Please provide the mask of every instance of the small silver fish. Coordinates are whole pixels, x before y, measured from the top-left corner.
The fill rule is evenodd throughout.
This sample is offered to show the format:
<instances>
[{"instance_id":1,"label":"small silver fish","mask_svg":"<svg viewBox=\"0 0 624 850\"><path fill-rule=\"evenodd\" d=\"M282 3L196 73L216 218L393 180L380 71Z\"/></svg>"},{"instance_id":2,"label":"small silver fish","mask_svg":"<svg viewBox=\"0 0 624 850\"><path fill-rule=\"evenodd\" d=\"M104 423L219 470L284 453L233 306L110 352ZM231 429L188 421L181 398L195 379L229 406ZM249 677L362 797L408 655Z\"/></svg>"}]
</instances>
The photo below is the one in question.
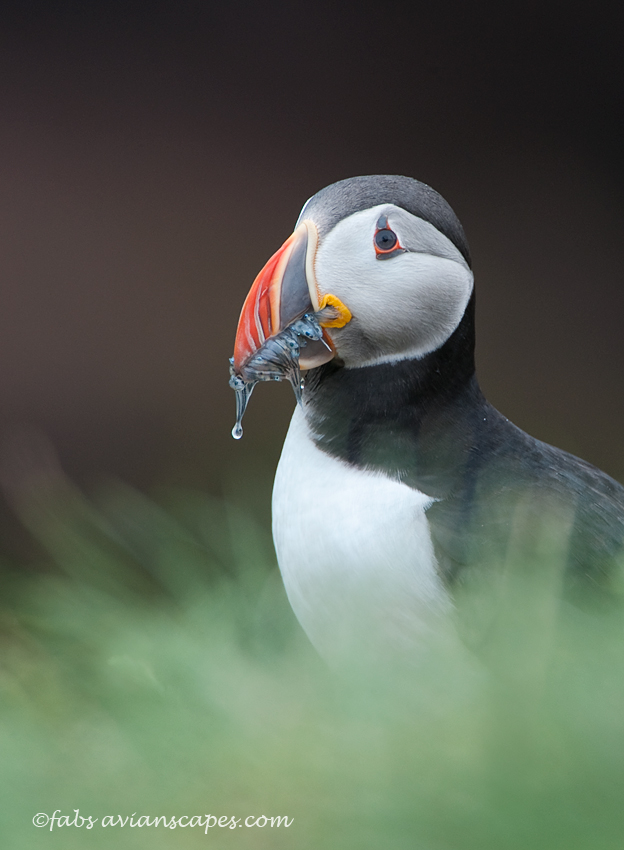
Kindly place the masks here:
<instances>
[{"instance_id":1,"label":"small silver fish","mask_svg":"<svg viewBox=\"0 0 624 850\"><path fill-rule=\"evenodd\" d=\"M242 437L243 431L241 422L251 395L257 383L263 381L280 381L286 378L290 381L298 403L301 403L302 383L299 362L300 350L311 341L318 341L331 350L323 338L323 330L319 322L320 314L306 313L279 333L268 338L257 351L242 367L237 374L234 369L234 358L230 358L230 377L229 384L236 392L236 422L231 435L237 440Z\"/></svg>"}]
</instances>

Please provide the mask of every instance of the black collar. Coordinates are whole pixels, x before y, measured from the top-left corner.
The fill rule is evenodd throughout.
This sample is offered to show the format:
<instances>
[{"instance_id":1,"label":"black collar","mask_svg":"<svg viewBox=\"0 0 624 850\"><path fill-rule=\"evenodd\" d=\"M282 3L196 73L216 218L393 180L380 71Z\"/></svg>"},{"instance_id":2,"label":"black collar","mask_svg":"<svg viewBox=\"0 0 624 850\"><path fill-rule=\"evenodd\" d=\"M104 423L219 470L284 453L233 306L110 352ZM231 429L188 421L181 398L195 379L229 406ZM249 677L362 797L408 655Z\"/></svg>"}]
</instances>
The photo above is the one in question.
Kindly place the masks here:
<instances>
[{"instance_id":1,"label":"black collar","mask_svg":"<svg viewBox=\"0 0 624 850\"><path fill-rule=\"evenodd\" d=\"M415 487L432 496L440 497L452 490L487 428L488 417L501 416L487 404L476 381L474 358L474 292L463 317L456 330L442 347L422 358L352 369L341 367L333 361L309 372L304 391L305 411L317 444L324 451L352 465L384 472Z\"/></svg>"}]
</instances>

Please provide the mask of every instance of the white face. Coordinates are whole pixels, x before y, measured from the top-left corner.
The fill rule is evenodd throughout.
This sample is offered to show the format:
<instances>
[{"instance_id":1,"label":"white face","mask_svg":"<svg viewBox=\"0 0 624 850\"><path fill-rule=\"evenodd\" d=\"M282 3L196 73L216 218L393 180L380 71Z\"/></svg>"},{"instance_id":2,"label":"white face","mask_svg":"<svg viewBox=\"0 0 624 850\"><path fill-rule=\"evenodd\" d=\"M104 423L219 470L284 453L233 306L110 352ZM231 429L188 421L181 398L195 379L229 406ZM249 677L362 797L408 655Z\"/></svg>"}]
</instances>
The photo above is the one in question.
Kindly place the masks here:
<instances>
[{"instance_id":1,"label":"white face","mask_svg":"<svg viewBox=\"0 0 624 850\"><path fill-rule=\"evenodd\" d=\"M338 297L350 310L353 318L344 328L329 330L338 354L348 368L422 357L441 346L459 325L473 290L473 275L459 250L431 224L392 204L383 204L354 214L342 220L320 242L315 260L315 276L321 296L330 293ZM374 240L378 220L387 215L388 226L396 235L405 252L396 252L382 260L377 258Z\"/></svg>"}]
</instances>

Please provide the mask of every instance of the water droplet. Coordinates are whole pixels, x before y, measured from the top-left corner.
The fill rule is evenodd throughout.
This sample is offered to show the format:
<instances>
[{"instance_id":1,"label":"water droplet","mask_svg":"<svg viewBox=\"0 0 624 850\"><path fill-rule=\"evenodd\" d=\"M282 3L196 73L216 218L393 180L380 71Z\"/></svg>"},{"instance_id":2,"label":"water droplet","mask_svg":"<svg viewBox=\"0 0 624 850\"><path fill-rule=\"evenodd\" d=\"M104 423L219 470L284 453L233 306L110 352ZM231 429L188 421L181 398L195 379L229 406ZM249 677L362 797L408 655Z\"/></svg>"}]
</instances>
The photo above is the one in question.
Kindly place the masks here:
<instances>
[{"instance_id":1,"label":"water droplet","mask_svg":"<svg viewBox=\"0 0 624 850\"><path fill-rule=\"evenodd\" d=\"M254 380L249 381L244 379L233 372L232 366L232 374L230 380L230 385L235 390L236 398L236 423L231 433L234 439L240 440L243 434L243 430L241 425L242 419L252 392L257 382Z\"/></svg>"}]
</instances>

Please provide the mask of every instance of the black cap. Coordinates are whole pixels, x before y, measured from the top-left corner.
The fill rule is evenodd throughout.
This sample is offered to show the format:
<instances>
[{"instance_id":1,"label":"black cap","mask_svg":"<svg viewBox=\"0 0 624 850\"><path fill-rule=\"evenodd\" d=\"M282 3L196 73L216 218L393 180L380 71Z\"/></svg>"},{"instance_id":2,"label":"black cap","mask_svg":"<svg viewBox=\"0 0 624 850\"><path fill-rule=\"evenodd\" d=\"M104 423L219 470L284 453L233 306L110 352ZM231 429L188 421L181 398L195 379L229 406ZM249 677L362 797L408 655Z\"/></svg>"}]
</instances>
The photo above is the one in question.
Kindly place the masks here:
<instances>
[{"instance_id":1,"label":"black cap","mask_svg":"<svg viewBox=\"0 0 624 850\"><path fill-rule=\"evenodd\" d=\"M461 253L471 268L469 247L462 225L450 206L439 193L426 184L412 178L396 175L372 175L349 178L327 186L311 197L305 206L301 218L312 218L322 236L327 233L340 221L356 212L386 203L393 204L430 223L453 243Z\"/></svg>"}]
</instances>

